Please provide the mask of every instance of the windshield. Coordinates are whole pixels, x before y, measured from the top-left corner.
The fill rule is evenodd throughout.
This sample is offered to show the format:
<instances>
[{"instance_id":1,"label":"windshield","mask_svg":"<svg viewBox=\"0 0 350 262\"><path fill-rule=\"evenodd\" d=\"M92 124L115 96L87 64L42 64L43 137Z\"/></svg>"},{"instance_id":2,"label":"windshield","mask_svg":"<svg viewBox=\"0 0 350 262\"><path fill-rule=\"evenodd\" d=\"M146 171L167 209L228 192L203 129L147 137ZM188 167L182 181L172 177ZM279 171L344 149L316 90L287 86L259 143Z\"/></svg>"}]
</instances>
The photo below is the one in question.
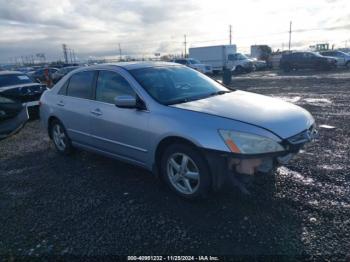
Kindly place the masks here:
<instances>
[{"instance_id":1,"label":"windshield","mask_svg":"<svg viewBox=\"0 0 350 262\"><path fill-rule=\"evenodd\" d=\"M137 69L131 70L131 73L144 89L156 100L162 104L167 105L186 102L205 98L214 95L231 91L229 90L210 78L194 70L184 67L172 66L174 67L160 67Z\"/></svg>"},{"instance_id":2,"label":"windshield","mask_svg":"<svg viewBox=\"0 0 350 262\"><path fill-rule=\"evenodd\" d=\"M9 86L23 84L32 83L32 81L27 75L15 74L10 74L6 75L0 75L0 88L5 86Z\"/></svg>"},{"instance_id":3,"label":"windshield","mask_svg":"<svg viewBox=\"0 0 350 262\"><path fill-rule=\"evenodd\" d=\"M237 59L240 60L245 60L249 58L243 54L238 53L237 55Z\"/></svg>"}]
</instances>

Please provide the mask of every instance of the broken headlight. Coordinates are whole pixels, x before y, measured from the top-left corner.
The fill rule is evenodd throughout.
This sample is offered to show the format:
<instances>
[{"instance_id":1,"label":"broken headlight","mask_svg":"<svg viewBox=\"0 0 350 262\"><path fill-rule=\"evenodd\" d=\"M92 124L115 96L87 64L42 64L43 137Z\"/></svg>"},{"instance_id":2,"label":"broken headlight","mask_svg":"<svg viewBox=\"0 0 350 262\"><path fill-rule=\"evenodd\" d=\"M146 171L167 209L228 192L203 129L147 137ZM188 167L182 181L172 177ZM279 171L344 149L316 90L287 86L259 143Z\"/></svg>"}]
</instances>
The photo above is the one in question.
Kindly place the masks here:
<instances>
[{"instance_id":1,"label":"broken headlight","mask_svg":"<svg viewBox=\"0 0 350 262\"><path fill-rule=\"evenodd\" d=\"M280 144L273 140L269 138L253 134L240 132L229 130L218 130L225 143L231 151L235 153L246 154L259 154L277 152L286 151Z\"/></svg>"}]
</instances>

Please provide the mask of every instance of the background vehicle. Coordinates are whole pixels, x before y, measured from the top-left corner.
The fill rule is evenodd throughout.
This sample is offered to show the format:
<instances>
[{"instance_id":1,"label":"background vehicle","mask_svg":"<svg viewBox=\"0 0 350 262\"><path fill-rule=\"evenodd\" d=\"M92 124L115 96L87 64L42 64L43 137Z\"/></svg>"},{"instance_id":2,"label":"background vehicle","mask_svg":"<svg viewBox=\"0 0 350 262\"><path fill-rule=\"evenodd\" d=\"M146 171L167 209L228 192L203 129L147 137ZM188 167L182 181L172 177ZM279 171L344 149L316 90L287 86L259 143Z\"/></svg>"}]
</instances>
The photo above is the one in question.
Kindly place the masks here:
<instances>
[{"instance_id":1,"label":"background vehicle","mask_svg":"<svg viewBox=\"0 0 350 262\"><path fill-rule=\"evenodd\" d=\"M251 58L252 62L254 66L254 70L260 71L258 70L264 70L268 68L267 62L263 60L259 60L255 58Z\"/></svg>"},{"instance_id":2,"label":"background vehicle","mask_svg":"<svg viewBox=\"0 0 350 262\"><path fill-rule=\"evenodd\" d=\"M0 71L0 95L21 103L28 107L28 111L31 117L37 117L39 109L39 100L43 92L47 90L46 86L42 84L36 83L27 75L20 72L14 71Z\"/></svg>"},{"instance_id":3,"label":"background vehicle","mask_svg":"<svg viewBox=\"0 0 350 262\"><path fill-rule=\"evenodd\" d=\"M205 74L212 74L213 72L212 67L209 65L204 64L202 63L198 60L190 58L182 58L178 59L175 59L173 62L185 65L198 71Z\"/></svg>"},{"instance_id":4,"label":"background vehicle","mask_svg":"<svg viewBox=\"0 0 350 262\"><path fill-rule=\"evenodd\" d=\"M249 58L243 54L239 53L234 54L230 55L229 56L229 68L236 73L247 73L251 72L255 70L255 63L259 66L258 62L253 60Z\"/></svg>"},{"instance_id":5,"label":"background vehicle","mask_svg":"<svg viewBox=\"0 0 350 262\"><path fill-rule=\"evenodd\" d=\"M344 52L338 51L324 51L319 53L323 56L332 57L336 59L337 61L337 66L344 66L350 69L350 55Z\"/></svg>"},{"instance_id":6,"label":"background vehicle","mask_svg":"<svg viewBox=\"0 0 350 262\"><path fill-rule=\"evenodd\" d=\"M41 68L33 72L29 72L28 75L35 81L40 83L41 82L45 82L46 80L44 72L45 72L45 68ZM59 70L58 68L49 68L49 73L52 77L52 73L53 74Z\"/></svg>"},{"instance_id":7,"label":"background vehicle","mask_svg":"<svg viewBox=\"0 0 350 262\"><path fill-rule=\"evenodd\" d=\"M266 45L253 45L251 46L250 57L253 59L255 67L258 70L262 70L268 67L271 68L272 66L269 62L271 58L272 50L270 46Z\"/></svg>"},{"instance_id":8,"label":"background vehicle","mask_svg":"<svg viewBox=\"0 0 350 262\"><path fill-rule=\"evenodd\" d=\"M203 47L189 48L189 56L193 58L201 61L204 63L212 66L214 72L218 72L223 71L224 68L228 68L233 71L240 72L253 71L253 65L252 61L245 56L237 52L236 45L221 45L219 46L211 46Z\"/></svg>"},{"instance_id":9,"label":"background vehicle","mask_svg":"<svg viewBox=\"0 0 350 262\"><path fill-rule=\"evenodd\" d=\"M68 66L70 67L65 67L61 68L57 71L52 74L52 77L53 83L57 83L60 79L68 73L80 67L78 66Z\"/></svg>"},{"instance_id":10,"label":"background vehicle","mask_svg":"<svg viewBox=\"0 0 350 262\"><path fill-rule=\"evenodd\" d=\"M308 112L295 105L277 99L242 91L231 91L210 78L190 68L172 63L120 63L122 64L100 65L79 69L67 75L41 98L41 119L60 154L70 154L73 146L82 148L139 165L161 176L176 193L185 198L197 198L205 195L211 190L219 190L230 178L237 183L242 183L240 179L247 176L251 179L258 179L270 175L278 163L286 163L314 135L314 120ZM259 172L259 176L254 175Z\"/></svg>"},{"instance_id":11,"label":"background vehicle","mask_svg":"<svg viewBox=\"0 0 350 262\"><path fill-rule=\"evenodd\" d=\"M283 54L280 61L280 65L281 69L287 72L296 69L296 70L301 69L328 70L337 67L337 60L331 57L324 57L317 53L313 52L292 52Z\"/></svg>"},{"instance_id":12,"label":"background vehicle","mask_svg":"<svg viewBox=\"0 0 350 262\"><path fill-rule=\"evenodd\" d=\"M29 117L26 106L23 106L21 102L17 102L11 99L4 97L0 95L0 140L4 139L20 130L28 120Z\"/></svg>"}]
</instances>

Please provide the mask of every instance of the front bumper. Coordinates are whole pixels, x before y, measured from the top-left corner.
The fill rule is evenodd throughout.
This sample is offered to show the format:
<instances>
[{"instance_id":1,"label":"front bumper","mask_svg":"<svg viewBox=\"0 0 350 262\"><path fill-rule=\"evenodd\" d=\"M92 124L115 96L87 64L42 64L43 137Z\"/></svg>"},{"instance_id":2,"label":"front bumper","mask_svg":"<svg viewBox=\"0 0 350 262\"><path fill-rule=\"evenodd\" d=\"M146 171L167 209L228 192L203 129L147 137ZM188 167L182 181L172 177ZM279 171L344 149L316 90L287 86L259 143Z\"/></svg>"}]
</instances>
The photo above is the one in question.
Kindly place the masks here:
<instances>
[{"instance_id":1,"label":"front bumper","mask_svg":"<svg viewBox=\"0 0 350 262\"><path fill-rule=\"evenodd\" d=\"M1 140L19 131L29 119L29 114L28 116L27 108L24 107L18 115L13 118L5 120L0 123L0 140Z\"/></svg>"},{"instance_id":2,"label":"front bumper","mask_svg":"<svg viewBox=\"0 0 350 262\"><path fill-rule=\"evenodd\" d=\"M248 176L253 179L257 176L270 174L280 165L288 163L300 150L305 144L316 139L319 136L314 124L307 129L281 142L286 151L272 153L249 155L239 154L207 149L203 149L203 153L205 156L212 174L212 186L214 191L218 191L229 181L236 180L241 177ZM236 181L236 184L240 181Z\"/></svg>"},{"instance_id":3,"label":"front bumper","mask_svg":"<svg viewBox=\"0 0 350 262\"><path fill-rule=\"evenodd\" d=\"M280 165L285 164L295 155L295 152L285 151L277 153L262 154L256 155L244 155L227 152L213 150L203 149L203 152L208 163L212 176L212 188L214 191L218 191L233 180L243 177L249 177L253 179L257 176L265 175L269 174Z\"/></svg>"}]
</instances>

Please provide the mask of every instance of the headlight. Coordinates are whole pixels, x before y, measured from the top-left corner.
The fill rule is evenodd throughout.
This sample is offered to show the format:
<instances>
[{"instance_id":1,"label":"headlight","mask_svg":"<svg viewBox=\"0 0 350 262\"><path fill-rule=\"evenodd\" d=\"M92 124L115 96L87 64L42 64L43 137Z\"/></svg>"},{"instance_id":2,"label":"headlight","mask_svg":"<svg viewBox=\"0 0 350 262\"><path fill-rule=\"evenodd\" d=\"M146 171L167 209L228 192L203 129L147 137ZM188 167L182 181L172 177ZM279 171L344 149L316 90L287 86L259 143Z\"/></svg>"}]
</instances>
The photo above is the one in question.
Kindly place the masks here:
<instances>
[{"instance_id":1,"label":"headlight","mask_svg":"<svg viewBox=\"0 0 350 262\"><path fill-rule=\"evenodd\" d=\"M280 152L285 150L280 144L269 138L257 135L252 134L233 131L227 130L218 130L225 143L231 151L235 153L248 154L260 154L265 153Z\"/></svg>"}]
</instances>

